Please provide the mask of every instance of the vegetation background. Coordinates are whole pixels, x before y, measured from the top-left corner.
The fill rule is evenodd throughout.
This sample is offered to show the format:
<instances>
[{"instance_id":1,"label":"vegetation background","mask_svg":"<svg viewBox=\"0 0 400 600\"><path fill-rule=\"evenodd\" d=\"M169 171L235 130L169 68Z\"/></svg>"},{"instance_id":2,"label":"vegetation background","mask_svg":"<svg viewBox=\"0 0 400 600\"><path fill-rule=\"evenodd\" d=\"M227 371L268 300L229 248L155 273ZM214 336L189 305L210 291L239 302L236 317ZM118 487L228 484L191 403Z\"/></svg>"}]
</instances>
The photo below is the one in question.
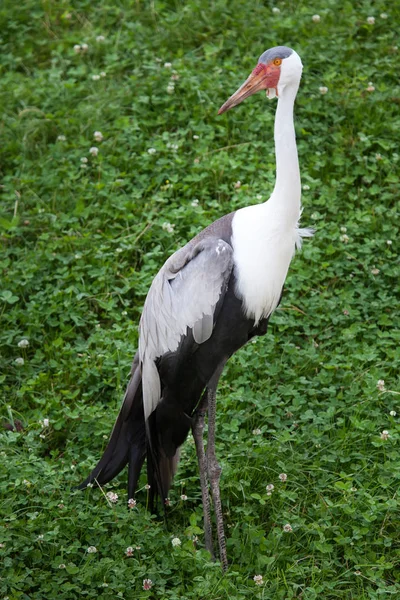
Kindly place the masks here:
<instances>
[{"instance_id":1,"label":"vegetation background","mask_svg":"<svg viewBox=\"0 0 400 600\"><path fill-rule=\"evenodd\" d=\"M380 1L262 2L255 0L175 1L3 0L0 7L1 199L0 225L1 399L1 510L2 516L0 598L12 600L96 598L209 599L371 599L400 597L399 337L394 325L399 309L399 272L396 250L399 186L399 4ZM147 290L162 261L209 222L236 208L268 198L274 182L273 124L275 104L258 95L221 118L216 110L249 74L263 50L280 43L294 47L304 60L304 75L296 105L296 125L304 194L302 223L317 230L292 265L282 303L271 320L269 334L240 351L227 366L218 397L218 453L224 470L221 481L231 567L225 576L203 549L201 497L193 442L187 441L170 499L167 524L147 513L144 477L135 508L127 511L126 473L104 490L72 491L100 457L118 410L137 343L137 325Z\"/></svg>"}]
</instances>

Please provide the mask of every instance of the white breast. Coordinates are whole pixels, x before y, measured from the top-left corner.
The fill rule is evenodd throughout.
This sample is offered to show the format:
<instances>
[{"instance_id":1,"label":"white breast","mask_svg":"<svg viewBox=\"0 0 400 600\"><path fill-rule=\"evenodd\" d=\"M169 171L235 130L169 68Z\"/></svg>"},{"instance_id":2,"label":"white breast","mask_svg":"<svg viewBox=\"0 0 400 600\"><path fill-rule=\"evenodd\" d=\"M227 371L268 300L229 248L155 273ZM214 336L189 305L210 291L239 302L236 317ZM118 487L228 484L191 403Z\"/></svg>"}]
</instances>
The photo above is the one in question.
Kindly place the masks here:
<instances>
[{"instance_id":1,"label":"white breast","mask_svg":"<svg viewBox=\"0 0 400 600\"><path fill-rule=\"evenodd\" d=\"M299 233L296 222L289 223L283 218L282 214L277 216L269 202L244 208L237 211L232 222L232 241L236 280L236 293L243 301L245 314L257 322L262 318L271 314L278 304L290 263L295 251L295 247L299 240Z\"/></svg>"}]
</instances>

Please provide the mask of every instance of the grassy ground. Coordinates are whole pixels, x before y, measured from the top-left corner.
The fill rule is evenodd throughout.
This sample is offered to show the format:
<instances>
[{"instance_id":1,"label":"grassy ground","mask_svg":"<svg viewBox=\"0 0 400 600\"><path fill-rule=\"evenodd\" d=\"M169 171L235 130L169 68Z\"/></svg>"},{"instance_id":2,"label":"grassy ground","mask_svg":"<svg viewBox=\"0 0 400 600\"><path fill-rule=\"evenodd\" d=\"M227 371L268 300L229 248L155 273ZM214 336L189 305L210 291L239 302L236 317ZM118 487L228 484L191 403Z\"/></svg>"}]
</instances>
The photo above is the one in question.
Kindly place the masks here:
<instances>
[{"instance_id":1,"label":"grassy ground","mask_svg":"<svg viewBox=\"0 0 400 600\"><path fill-rule=\"evenodd\" d=\"M0 597L6 599L145 598L162 599L368 599L400 597L399 401L398 268L396 249L399 160L398 11L393 3L363 1L289 2L265 3L240 0L207 2L71 1L3 0L0 7L1 199L0 215L1 407L1 512L4 516L0 550L5 564L0 577ZM293 46L304 60L304 75L295 110L303 188L303 224L317 230L292 265L283 302L271 320L269 335L238 352L225 371L218 400L218 452L223 468L221 485L227 528L230 568L225 577L203 549L200 491L192 439L186 443L173 489L167 525L146 513L145 478L137 495L137 508L126 511L125 473L103 491L72 492L99 458L117 413L137 343L137 324L148 286L164 259L210 221L238 207L268 198L274 181L273 124L275 105L260 95L220 118L216 110L249 74L263 50L279 43ZM116 491L119 502L110 504L104 494ZM143 590L144 579L152 580L151 590Z\"/></svg>"}]
</instances>

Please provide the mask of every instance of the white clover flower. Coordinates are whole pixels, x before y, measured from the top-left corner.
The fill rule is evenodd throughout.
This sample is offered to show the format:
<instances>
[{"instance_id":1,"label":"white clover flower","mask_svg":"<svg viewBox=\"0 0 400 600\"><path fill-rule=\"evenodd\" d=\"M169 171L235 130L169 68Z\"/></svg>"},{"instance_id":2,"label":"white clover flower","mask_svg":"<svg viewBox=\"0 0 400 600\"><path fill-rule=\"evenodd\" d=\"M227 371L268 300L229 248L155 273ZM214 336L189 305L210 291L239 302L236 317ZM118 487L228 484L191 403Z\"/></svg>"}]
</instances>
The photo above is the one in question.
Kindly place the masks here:
<instances>
[{"instance_id":1,"label":"white clover flower","mask_svg":"<svg viewBox=\"0 0 400 600\"><path fill-rule=\"evenodd\" d=\"M149 490L151 488L150 484L145 484L144 488L147 490Z\"/></svg>"},{"instance_id":2,"label":"white clover flower","mask_svg":"<svg viewBox=\"0 0 400 600\"><path fill-rule=\"evenodd\" d=\"M390 414L390 416L394 417L398 414L397 413L395 410L391 410L389 414Z\"/></svg>"},{"instance_id":3,"label":"white clover flower","mask_svg":"<svg viewBox=\"0 0 400 600\"><path fill-rule=\"evenodd\" d=\"M121 253L123 252L123 248L119 247L117 248L116 249L116 253Z\"/></svg>"},{"instance_id":4,"label":"white clover flower","mask_svg":"<svg viewBox=\"0 0 400 600\"><path fill-rule=\"evenodd\" d=\"M93 488L93 483L89 482L86 487L89 488Z\"/></svg>"},{"instance_id":5,"label":"white clover flower","mask_svg":"<svg viewBox=\"0 0 400 600\"><path fill-rule=\"evenodd\" d=\"M347 232L347 228L346 226L342 226L341 225L340 230L342 233L346 233Z\"/></svg>"},{"instance_id":6,"label":"white clover flower","mask_svg":"<svg viewBox=\"0 0 400 600\"><path fill-rule=\"evenodd\" d=\"M101 77L106 77L106 72L105 71L101 71L100 74Z\"/></svg>"},{"instance_id":7,"label":"white clover flower","mask_svg":"<svg viewBox=\"0 0 400 600\"><path fill-rule=\"evenodd\" d=\"M379 379L377 382L376 386L378 390L382 392L385 391L385 381L383 379Z\"/></svg>"},{"instance_id":8,"label":"white clover flower","mask_svg":"<svg viewBox=\"0 0 400 600\"><path fill-rule=\"evenodd\" d=\"M94 134L94 138L97 142L101 142L104 138L103 134L99 131L95 131Z\"/></svg>"},{"instance_id":9,"label":"white clover flower","mask_svg":"<svg viewBox=\"0 0 400 600\"><path fill-rule=\"evenodd\" d=\"M378 275L380 272L381 271L377 268L375 267L371 269L371 273L374 275Z\"/></svg>"},{"instance_id":10,"label":"white clover flower","mask_svg":"<svg viewBox=\"0 0 400 600\"><path fill-rule=\"evenodd\" d=\"M130 546L126 548L125 553L127 557L129 557L133 556L133 551L134 551L133 547Z\"/></svg>"},{"instance_id":11,"label":"white clover flower","mask_svg":"<svg viewBox=\"0 0 400 600\"><path fill-rule=\"evenodd\" d=\"M361 571L360 570L356 570L354 573L354 575L359 576L361 575Z\"/></svg>"},{"instance_id":12,"label":"white clover flower","mask_svg":"<svg viewBox=\"0 0 400 600\"><path fill-rule=\"evenodd\" d=\"M90 553L95 553L97 552L97 548L94 546L89 546L87 549L87 553L92 554Z\"/></svg>"},{"instance_id":13,"label":"white clover flower","mask_svg":"<svg viewBox=\"0 0 400 600\"><path fill-rule=\"evenodd\" d=\"M87 52L87 51L89 47L87 43L82 43L81 46L82 52Z\"/></svg>"},{"instance_id":14,"label":"white clover flower","mask_svg":"<svg viewBox=\"0 0 400 600\"><path fill-rule=\"evenodd\" d=\"M176 538L173 538L171 542L173 547L177 547L181 546L181 540L179 538L175 537Z\"/></svg>"},{"instance_id":15,"label":"white clover flower","mask_svg":"<svg viewBox=\"0 0 400 600\"><path fill-rule=\"evenodd\" d=\"M164 67L167 68L172 68L172 63L168 62L166 62L165 64L164 62Z\"/></svg>"},{"instance_id":16,"label":"white clover flower","mask_svg":"<svg viewBox=\"0 0 400 600\"><path fill-rule=\"evenodd\" d=\"M24 359L21 357L19 357L14 360L16 361L14 361L17 366L23 366L24 364Z\"/></svg>"},{"instance_id":17,"label":"white clover flower","mask_svg":"<svg viewBox=\"0 0 400 600\"><path fill-rule=\"evenodd\" d=\"M165 506L169 506L171 505L171 501L170 498L165 498L164 501Z\"/></svg>"},{"instance_id":18,"label":"white clover flower","mask_svg":"<svg viewBox=\"0 0 400 600\"><path fill-rule=\"evenodd\" d=\"M66 567L67 566L63 563L60 563L58 567L60 569L65 569Z\"/></svg>"},{"instance_id":19,"label":"white clover flower","mask_svg":"<svg viewBox=\"0 0 400 600\"><path fill-rule=\"evenodd\" d=\"M43 421L43 427L49 427L49 420L48 418L44 418Z\"/></svg>"},{"instance_id":20,"label":"white clover flower","mask_svg":"<svg viewBox=\"0 0 400 600\"><path fill-rule=\"evenodd\" d=\"M193 139L196 140L198 140L200 136L198 135L193 135Z\"/></svg>"},{"instance_id":21,"label":"white clover flower","mask_svg":"<svg viewBox=\"0 0 400 600\"><path fill-rule=\"evenodd\" d=\"M382 19L386 19L388 18L388 14L386 13L381 13L380 16Z\"/></svg>"},{"instance_id":22,"label":"white clover flower","mask_svg":"<svg viewBox=\"0 0 400 600\"><path fill-rule=\"evenodd\" d=\"M183 493L180 497L182 501L186 501L188 498L188 496L184 494Z\"/></svg>"},{"instance_id":23,"label":"white clover flower","mask_svg":"<svg viewBox=\"0 0 400 600\"><path fill-rule=\"evenodd\" d=\"M169 84L166 89L167 93L169 94L173 94L175 90L174 86L171 84Z\"/></svg>"},{"instance_id":24,"label":"white clover flower","mask_svg":"<svg viewBox=\"0 0 400 600\"><path fill-rule=\"evenodd\" d=\"M117 503L118 499L118 495L117 494L110 491L106 495L108 499L111 503Z\"/></svg>"},{"instance_id":25,"label":"white clover flower","mask_svg":"<svg viewBox=\"0 0 400 600\"><path fill-rule=\"evenodd\" d=\"M191 203L191 206L195 207L199 206L199 200L197 199L193 199Z\"/></svg>"},{"instance_id":26,"label":"white clover flower","mask_svg":"<svg viewBox=\"0 0 400 600\"><path fill-rule=\"evenodd\" d=\"M272 11L274 14L278 14L280 13L280 9L278 7L274 7L273 6Z\"/></svg>"},{"instance_id":27,"label":"white clover flower","mask_svg":"<svg viewBox=\"0 0 400 600\"><path fill-rule=\"evenodd\" d=\"M321 19L320 15L316 14L312 16L312 21L316 23L319 23Z\"/></svg>"},{"instance_id":28,"label":"white clover flower","mask_svg":"<svg viewBox=\"0 0 400 600\"><path fill-rule=\"evenodd\" d=\"M150 148L146 151L150 154L151 154L151 155L156 153L158 151L154 148Z\"/></svg>"},{"instance_id":29,"label":"white clover flower","mask_svg":"<svg viewBox=\"0 0 400 600\"><path fill-rule=\"evenodd\" d=\"M375 24L375 18L373 16L369 16L367 19L367 23L371 25Z\"/></svg>"},{"instance_id":30,"label":"white clover flower","mask_svg":"<svg viewBox=\"0 0 400 600\"><path fill-rule=\"evenodd\" d=\"M266 486L266 490L269 492L272 492L274 490L274 486L273 484L269 484Z\"/></svg>"},{"instance_id":31,"label":"white clover flower","mask_svg":"<svg viewBox=\"0 0 400 600\"><path fill-rule=\"evenodd\" d=\"M171 76L171 80L174 81L175 81L179 80L180 76L175 71Z\"/></svg>"},{"instance_id":32,"label":"white clover flower","mask_svg":"<svg viewBox=\"0 0 400 600\"><path fill-rule=\"evenodd\" d=\"M146 590L150 590L153 585L153 583L151 579L144 579L143 582L143 590L148 591Z\"/></svg>"},{"instance_id":33,"label":"white clover flower","mask_svg":"<svg viewBox=\"0 0 400 600\"><path fill-rule=\"evenodd\" d=\"M105 41L105 36L103 35L99 35L96 37L96 41L100 43Z\"/></svg>"},{"instance_id":34,"label":"white clover flower","mask_svg":"<svg viewBox=\"0 0 400 600\"><path fill-rule=\"evenodd\" d=\"M346 234L344 234L340 236L340 241L345 242L343 243L348 243L349 239L350 239L348 235Z\"/></svg>"},{"instance_id":35,"label":"white clover flower","mask_svg":"<svg viewBox=\"0 0 400 600\"><path fill-rule=\"evenodd\" d=\"M262 199L262 195L260 194L259 193L256 197L257 200L261 201Z\"/></svg>"},{"instance_id":36,"label":"white clover flower","mask_svg":"<svg viewBox=\"0 0 400 600\"><path fill-rule=\"evenodd\" d=\"M258 436L262 434L262 430L258 428L257 428L253 430L252 429L252 434L256 436Z\"/></svg>"},{"instance_id":37,"label":"white clover flower","mask_svg":"<svg viewBox=\"0 0 400 600\"><path fill-rule=\"evenodd\" d=\"M286 482L287 481L287 477L288 477L286 473L281 473L280 475L279 473L279 478L282 482Z\"/></svg>"},{"instance_id":38,"label":"white clover flower","mask_svg":"<svg viewBox=\"0 0 400 600\"><path fill-rule=\"evenodd\" d=\"M21 348L25 348L29 346L29 342L28 339L23 339L18 343L18 347Z\"/></svg>"},{"instance_id":39,"label":"white clover flower","mask_svg":"<svg viewBox=\"0 0 400 600\"><path fill-rule=\"evenodd\" d=\"M255 575L253 578L254 581L256 585L262 585L264 583L262 575Z\"/></svg>"},{"instance_id":40,"label":"white clover flower","mask_svg":"<svg viewBox=\"0 0 400 600\"><path fill-rule=\"evenodd\" d=\"M328 90L329 89L325 86L320 86L319 89L320 94L323 95L327 94Z\"/></svg>"},{"instance_id":41,"label":"white clover flower","mask_svg":"<svg viewBox=\"0 0 400 600\"><path fill-rule=\"evenodd\" d=\"M302 187L302 188L304 191L308 191L310 190L310 186L308 184L304 184Z\"/></svg>"},{"instance_id":42,"label":"white clover flower","mask_svg":"<svg viewBox=\"0 0 400 600\"><path fill-rule=\"evenodd\" d=\"M388 430L383 430L380 435L381 439L386 441L387 440L389 439L390 435Z\"/></svg>"},{"instance_id":43,"label":"white clover flower","mask_svg":"<svg viewBox=\"0 0 400 600\"><path fill-rule=\"evenodd\" d=\"M91 155L96 157L98 154L99 150L98 148L93 146L89 150L89 152Z\"/></svg>"},{"instance_id":44,"label":"white clover flower","mask_svg":"<svg viewBox=\"0 0 400 600\"><path fill-rule=\"evenodd\" d=\"M100 79L100 75L96 74L95 74L91 76L91 79L94 81L98 81Z\"/></svg>"},{"instance_id":45,"label":"white clover flower","mask_svg":"<svg viewBox=\"0 0 400 600\"><path fill-rule=\"evenodd\" d=\"M239 189L241 186L241 181L236 181L234 184L234 188L237 189Z\"/></svg>"},{"instance_id":46,"label":"white clover flower","mask_svg":"<svg viewBox=\"0 0 400 600\"><path fill-rule=\"evenodd\" d=\"M169 233L173 233L175 225L168 222L164 222L162 225L162 229L168 232Z\"/></svg>"},{"instance_id":47,"label":"white clover flower","mask_svg":"<svg viewBox=\"0 0 400 600\"><path fill-rule=\"evenodd\" d=\"M286 532L292 532L293 530L291 525L287 523L283 527L283 531Z\"/></svg>"},{"instance_id":48,"label":"white clover flower","mask_svg":"<svg viewBox=\"0 0 400 600\"><path fill-rule=\"evenodd\" d=\"M37 538L37 540L43 540L44 538L44 534L39 534Z\"/></svg>"},{"instance_id":49,"label":"white clover flower","mask_svg":"<svg viewBox=\"0 0 400 600\"><path fill-rule=\"evenodd\" d=\"M368 87L367 85L366 91L371 92L375 91L375 88L372 82L369 82Z\"/></svg>"},{"instance_id":50,"label":"white clover flower","mask_svg":"<svg viewBox=\"0 0 400 600\"><path fill-rule=\"evenodd\" d=\"M80 159L81 163L85 163L84 164L88 162L88 158L87 157L83 157Z\"/></svg>"},{"instance_id":51,"label":"white clover flower","mask_svg":"<svg viewBox=\"0 0 400 600\"><path fill-rule=\"evenodd\" d=\"M57 141L63 142L66 141L66 136L61 134L62 135L58 135L57 137Z\"/></svg>"},{"instance_id":52,"label":"white clover flower","mask_svg":"<svg viewBox=\"0 0 400 600\"><path fill-rule=\"evenodd\" d=\"M73 48L73 49L75 52L76 53L80 53L81 51L81 45L77 44L75 44Z\"/></svg>"},{"instance_id":53,"label":"white clover flower","mask_svg":"<svg viewBox=\"0 0 400 600\"><path fill-rule=\"evenodd\" d=\"M128 501L128 507L131 509L135 507L136 507L137 503L135 499L131 498Z\"/></svg>"}]
</instances>

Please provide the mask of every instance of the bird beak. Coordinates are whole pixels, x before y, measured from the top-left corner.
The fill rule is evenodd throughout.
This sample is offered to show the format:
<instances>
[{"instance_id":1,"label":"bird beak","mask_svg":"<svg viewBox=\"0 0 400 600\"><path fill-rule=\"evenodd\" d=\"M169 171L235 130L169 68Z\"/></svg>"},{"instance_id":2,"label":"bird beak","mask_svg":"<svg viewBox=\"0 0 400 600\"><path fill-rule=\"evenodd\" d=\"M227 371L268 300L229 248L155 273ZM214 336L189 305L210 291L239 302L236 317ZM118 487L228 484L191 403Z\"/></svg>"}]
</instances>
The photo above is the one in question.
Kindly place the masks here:
<instances>
[{"instance_id":1,"label":"bird beak","mask_svg":"<svg viewBox=\"0 0 400 600\"><path fill-rule=\"evenodd\" d=\"M259 91L270 87L269 82L271 71L269 65L259 63L247 79L242 85L221 107L218 112L218 114L222 114L240 103L248 97Z\"/></svg>"}]
</instances>

